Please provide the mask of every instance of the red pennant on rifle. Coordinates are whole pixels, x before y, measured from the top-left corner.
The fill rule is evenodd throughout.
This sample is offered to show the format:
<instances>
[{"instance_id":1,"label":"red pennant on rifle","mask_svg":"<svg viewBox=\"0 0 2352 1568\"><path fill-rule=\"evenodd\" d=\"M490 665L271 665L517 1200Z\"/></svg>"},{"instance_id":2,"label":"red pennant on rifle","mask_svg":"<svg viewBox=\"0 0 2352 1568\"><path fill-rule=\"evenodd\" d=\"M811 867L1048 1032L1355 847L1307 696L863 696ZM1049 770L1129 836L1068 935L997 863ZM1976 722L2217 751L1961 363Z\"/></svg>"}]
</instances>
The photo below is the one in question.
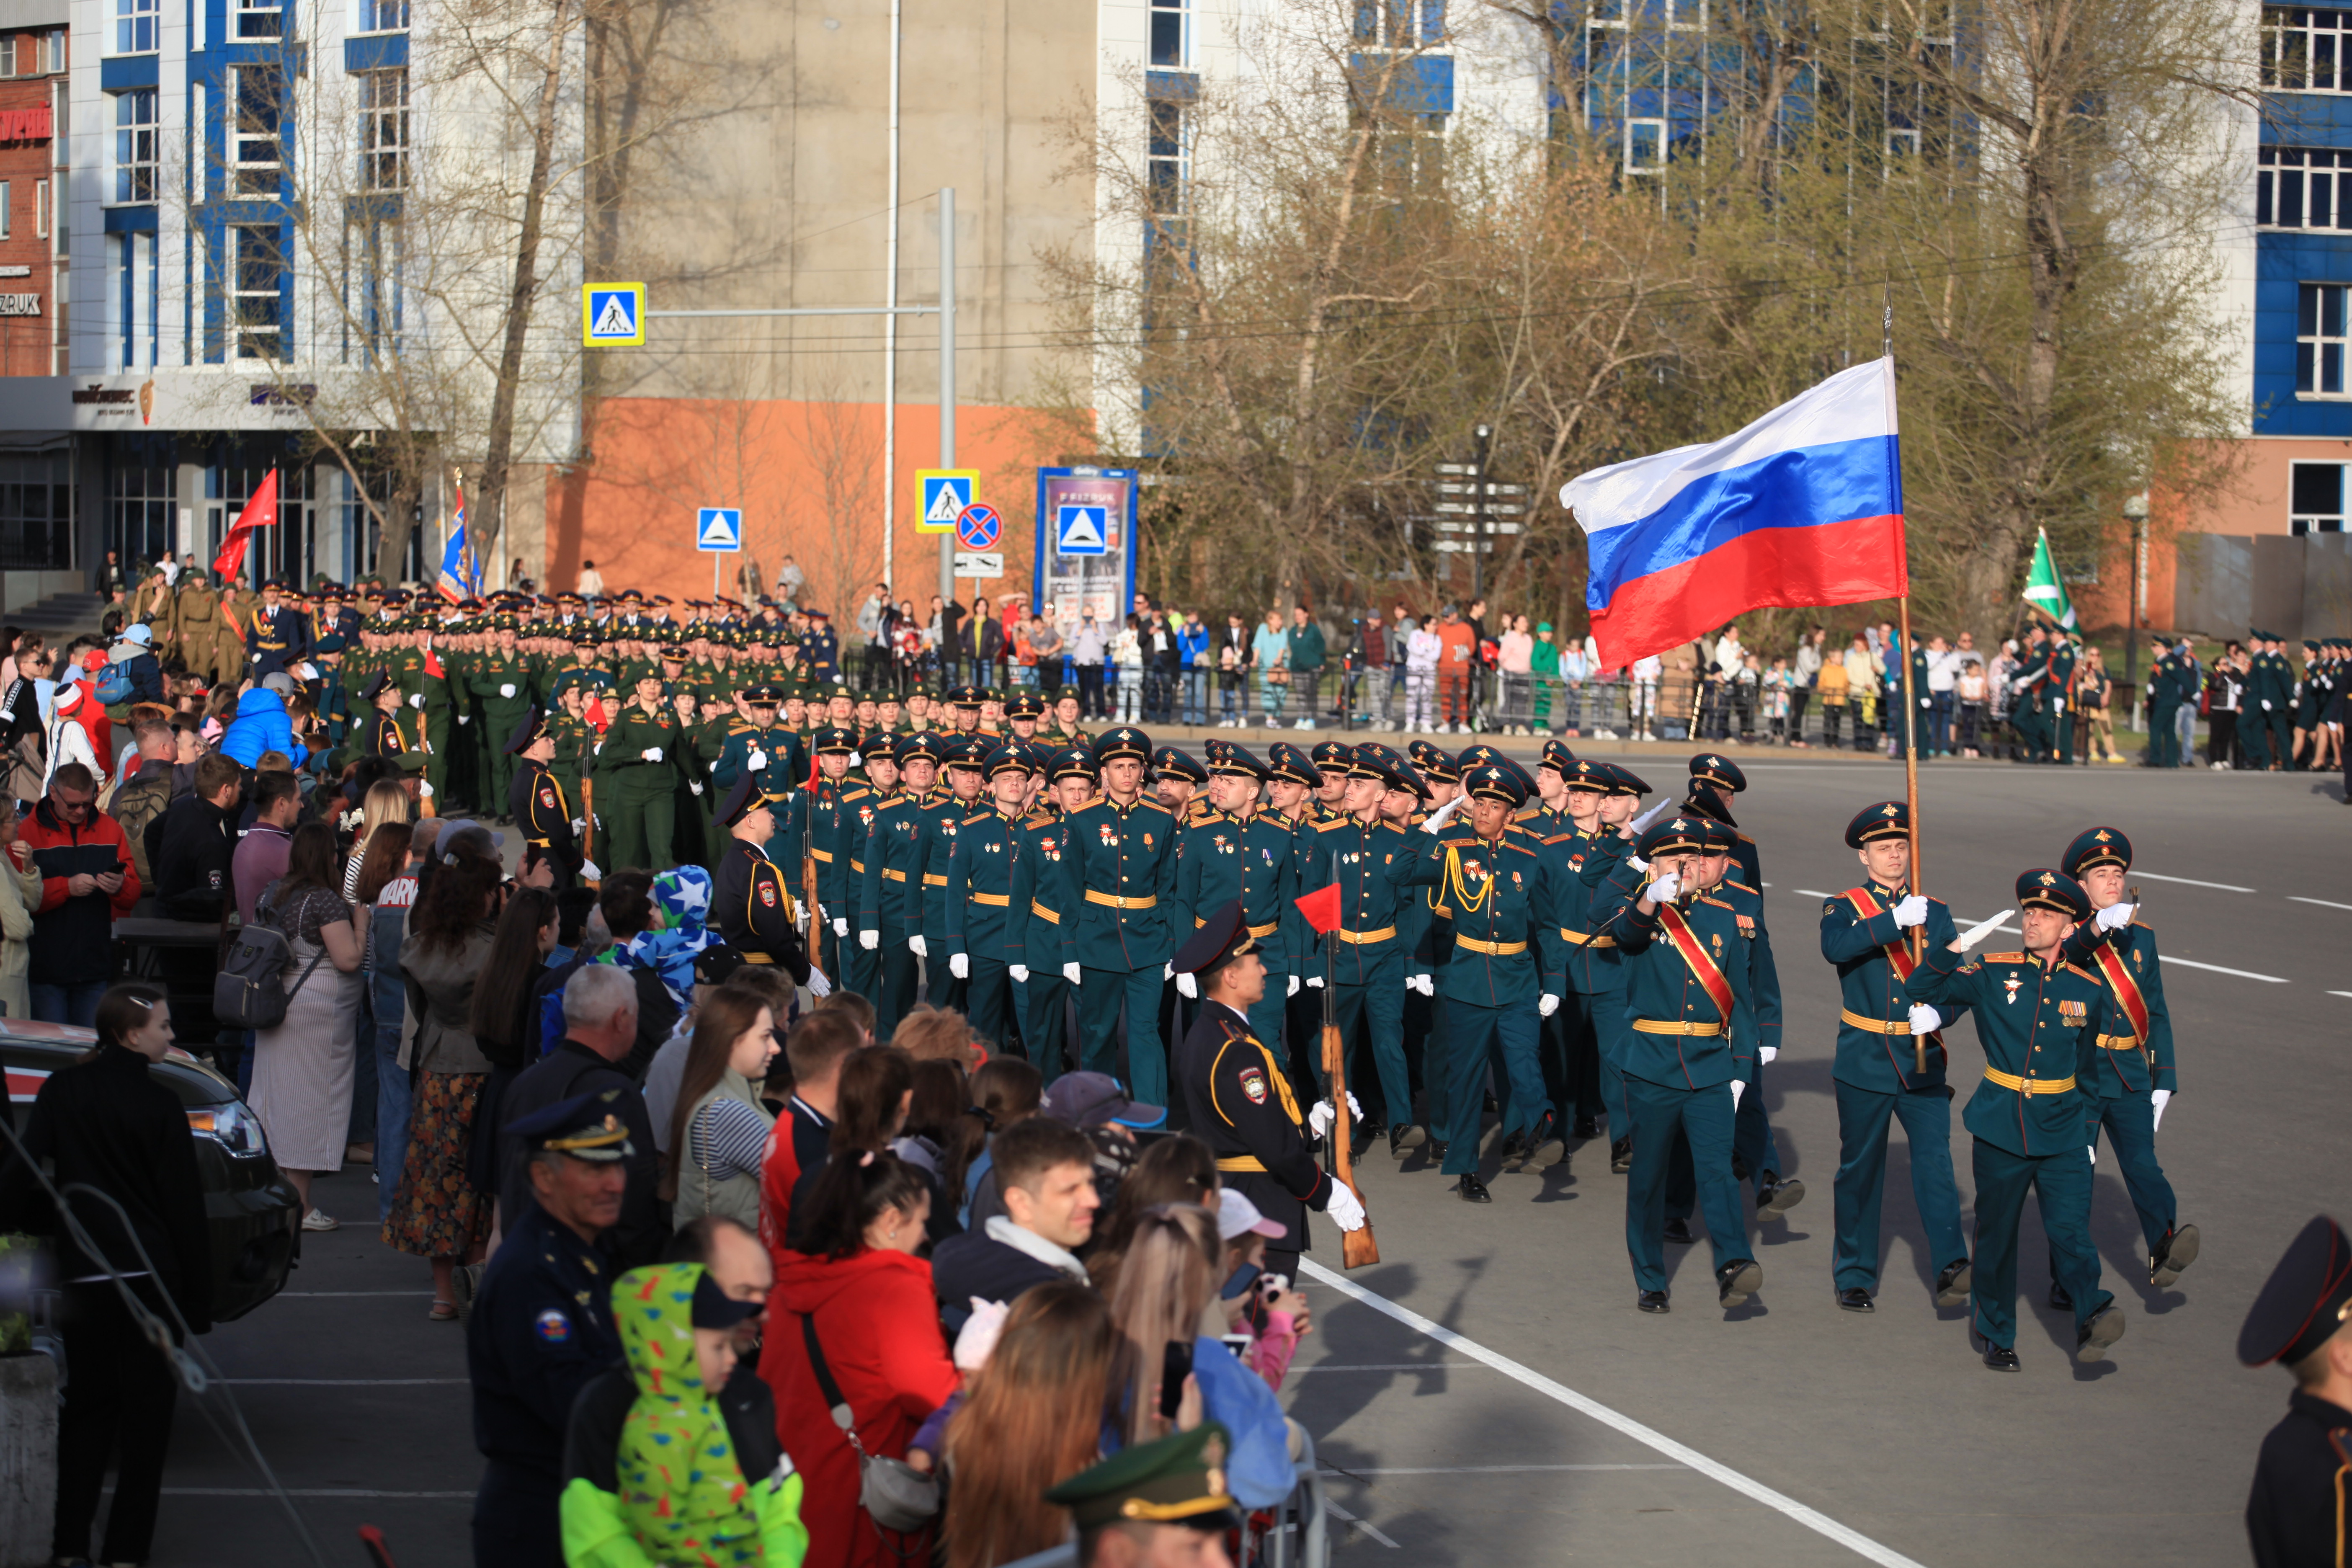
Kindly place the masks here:
<instances>
[{"instance_id":1,"label":"red pennant on rifle","mask_svg":"<svg viewBox=\"0 0 2352 1568\"><path fill-rule=\"evenodd\" d=\"M1340 925L1342 905L1341 889L1336 882L1315 892L1295 900L1296 905L1318 936L1326 934Z\"/></svg>"}]
</instances>

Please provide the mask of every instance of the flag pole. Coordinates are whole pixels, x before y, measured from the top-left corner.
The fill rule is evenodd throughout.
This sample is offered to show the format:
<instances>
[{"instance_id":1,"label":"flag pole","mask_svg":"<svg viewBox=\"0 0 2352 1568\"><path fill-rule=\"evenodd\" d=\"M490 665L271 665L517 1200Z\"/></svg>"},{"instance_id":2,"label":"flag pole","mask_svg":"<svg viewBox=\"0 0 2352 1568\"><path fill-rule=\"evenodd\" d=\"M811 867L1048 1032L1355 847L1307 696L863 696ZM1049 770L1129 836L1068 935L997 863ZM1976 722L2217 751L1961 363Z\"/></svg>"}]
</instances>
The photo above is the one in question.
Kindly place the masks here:
<instances>
[{"instance_id":1,"label":"flag pole","mask_svg":"<svg viewBox=\"0 0 2352 1568\"><path fill-rule=\"evenodd\" d=\"M1904 709L1905 773L1910 892L1916 896L1922 892L1921 831L1916 737L1918 700L1914 683L1913 639L1909 606L1906 528L1904 532L1904 592L1898 598L1898 624ZM1883 293L1882 349L1893 374L1891 281ZM1912 927L1908 939L1915 964L1924 959L1926 923ZM1922 1076L1927 1072L1927 1036L1915 1036L1915 1070Z\"/></svg>"}]
</instances>

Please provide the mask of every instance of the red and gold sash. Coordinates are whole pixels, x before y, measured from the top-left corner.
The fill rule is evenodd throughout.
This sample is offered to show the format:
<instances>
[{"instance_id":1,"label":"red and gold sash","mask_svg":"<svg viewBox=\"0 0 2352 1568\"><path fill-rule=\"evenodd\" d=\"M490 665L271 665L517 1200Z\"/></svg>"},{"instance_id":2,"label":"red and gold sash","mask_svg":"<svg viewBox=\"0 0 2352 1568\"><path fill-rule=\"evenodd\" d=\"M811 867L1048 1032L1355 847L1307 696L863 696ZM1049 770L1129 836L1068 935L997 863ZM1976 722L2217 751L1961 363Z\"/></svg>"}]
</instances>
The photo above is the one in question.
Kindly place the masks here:
<instances>
[{"instance_id":1,"label":"red and gold sash","mask_svg":"<svg viewBox=\"0 0 2352 1568\"><path fill-rule=\"evenodd\" d=\"M1898 979L1907 982L1916 970L1916 961L1911 952L1909 942L1899 934L1896 942L1884 945L1882 950L1886 955ZM1851 902L1865 921L1883 911L1867 888L1854 888L1841 895Z\"/></svg>"},{"instance_id":2,"label":"red and gold sash","mask_svg":"<svg viewBox=\"0 0 2352 1568\"><path fill-rule=\"evenodd\" d=\"M2150 1012L2145 995L2130 973L2123 956L2111 943L2102 943L2095 952L2094 955L2101 973L2128 1018L2138 1040L2145 1046L2150 1036Z\"/></svg>"},{"instance_id":3,"label":"red and gold sash","mask_svg":"<svg viewBox=\"0 0 2352 1568\"><path fill-rule=\"evenodd\" d=\"M1727 1030L1734 1015L1734 994L1729 982L1676 907L1667 904L1659 906L1658 912L1661 924L1675 947L1716 1006L1720 1018Z\"/></svg>"}]
</instances>

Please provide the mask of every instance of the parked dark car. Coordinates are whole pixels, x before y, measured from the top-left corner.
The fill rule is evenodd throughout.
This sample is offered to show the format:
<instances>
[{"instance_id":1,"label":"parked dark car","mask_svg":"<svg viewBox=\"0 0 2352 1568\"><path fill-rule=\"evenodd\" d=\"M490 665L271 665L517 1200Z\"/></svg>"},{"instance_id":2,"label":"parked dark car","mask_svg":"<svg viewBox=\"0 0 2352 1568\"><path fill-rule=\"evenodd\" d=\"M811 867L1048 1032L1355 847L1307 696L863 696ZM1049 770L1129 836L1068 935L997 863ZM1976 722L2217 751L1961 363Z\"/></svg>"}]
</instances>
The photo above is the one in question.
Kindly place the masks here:
<instances>
[{"instance_id":1,"label":"parked dark car","mask_svg":"<svg viewBox=\"0 0 2352 1568\"><path fill-rule=\"evenodd\" d=\"M248 1312L283 1289L297 1255L300 1208L296 1192L276 1166L257 1117L237 1096L234 1083L175 1047L150 1073L174 1091L186 1108L204 1189L213 1261L213 1318L226 1323ZM0 1019L0 1067L5 1067L8 1095L18 1107L29 1107L47 1076L89 1050L97 1037L89 1029L17 1019Z\"/></svg>"}]
</instances>

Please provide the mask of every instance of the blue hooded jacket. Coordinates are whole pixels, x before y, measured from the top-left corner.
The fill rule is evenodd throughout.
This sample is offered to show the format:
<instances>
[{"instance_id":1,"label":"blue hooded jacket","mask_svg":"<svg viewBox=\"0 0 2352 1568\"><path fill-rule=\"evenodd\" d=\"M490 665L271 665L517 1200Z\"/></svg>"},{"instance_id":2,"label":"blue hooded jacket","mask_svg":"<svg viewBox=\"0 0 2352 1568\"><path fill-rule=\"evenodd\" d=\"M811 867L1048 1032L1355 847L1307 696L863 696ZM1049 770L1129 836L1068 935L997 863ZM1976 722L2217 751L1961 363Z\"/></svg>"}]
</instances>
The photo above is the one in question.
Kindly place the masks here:
<instances>
[{"instance_id":1,"label":"blue hooded jacket","mask_svg":"<svg viewBox=\"0 0 2352 1568\"><path fill-rule=\"evenodd\" d=\"M240 696L236 715L225 729L218 749L251 770L265 752L275 751L285 753L299 769L308 758L307 749L296 742L283 699L266 687L257 687Z\"/></svg>"}]
</instances>

